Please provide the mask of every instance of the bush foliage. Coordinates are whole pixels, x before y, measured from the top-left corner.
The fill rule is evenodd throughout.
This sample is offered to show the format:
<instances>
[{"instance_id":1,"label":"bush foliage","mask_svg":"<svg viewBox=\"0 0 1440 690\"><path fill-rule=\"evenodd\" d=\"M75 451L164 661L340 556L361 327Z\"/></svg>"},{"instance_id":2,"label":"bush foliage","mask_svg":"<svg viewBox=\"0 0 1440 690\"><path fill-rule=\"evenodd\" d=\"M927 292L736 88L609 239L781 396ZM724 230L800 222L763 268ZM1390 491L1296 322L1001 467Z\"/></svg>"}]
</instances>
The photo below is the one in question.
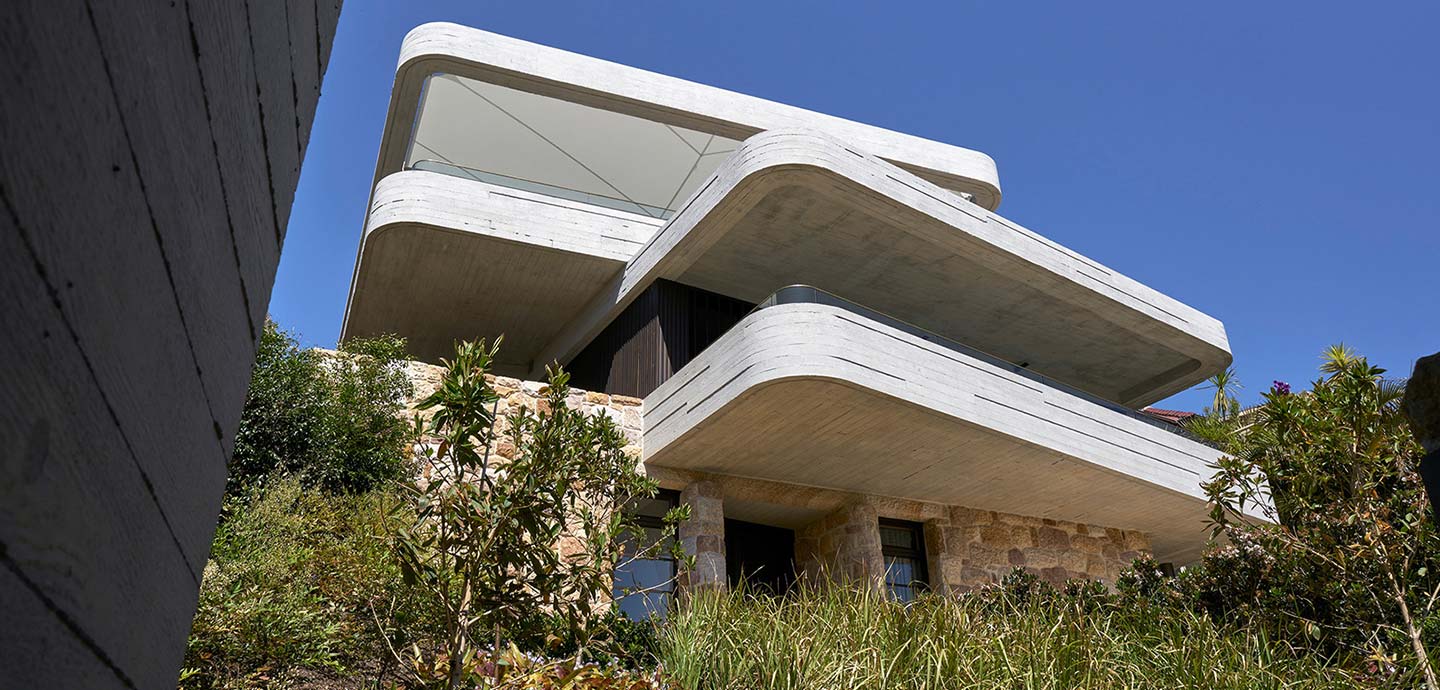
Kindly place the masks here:
<instances>
[{"instance_id":1,"label":"bush foliage","mask_svg":"<svg viewBox=\"0 0 1440 690\"><path fill-rule=\"evenodd\" d=\"M1421 455L1397 406L1400 388L1362 358L1340 347L1326 353L1321 378L1301 392L1277 381L1256 409L1243 411L1230 393L1238 384L1231 371L1213 381L1216 401L1188 429L1226 451L1207 485L1217 541L1199 563L1168 576L1152 561L1136 561L1111 591L1098 583L1072 582L1058 590L1018 569L998 587L960 596L928 595L906 607L868 589L801 587L781 598L742 592L690 596L659 626L628 621L588 605L605 597L615 561L643 554L625 544L634 527L620 508L626 498L655 490L637 474L611 421L567 407L567 378L557 370L538 405L495 418L496 393L484 377L494 349L462 344L436 393L421 403L431 418L414 429L400 416L409 392L402 339L349 342L336 357L299 349L295 339L268 322L236 444L232 481L204 581L181 684L185 688L292 687L308 674L392 687L774 688L1248 688L1435 687L1428 662L1440 638L1440 542L1415 469ZM584 536L562 555L556 540L578 524ZM505 467L490 467L490 449L506 444ZM419 464L402 460L417 440Z\"/></svg>"},{"instance_id":2,"label":"bush foliage","mask_svg":"<svg viewBox=\"0 0 1440 690\"><path fill-rule=\"evenodd\" d=\"M430 418L416 421L416 444L422 467L419 477L403 484L406 503L396 520L394 549L407 582L415 585L432 616L444 622L445 633L434 645L443 651L436 659L412 654L417 682L455 689L483 679L483 652L535 637L537 632L560 622L564 637L575 642L577 663L604 622L604 606L594 605L610 593L615 568L622 557L646 558L661 546L625 549L627 535L645 534L623 507L628 500L656 495L656 481L635 471L635 460L624 452L626 440L610 416L588 414L567 404L569 375L559 368L550 370L548 384L535 410L519 405L502 418L496 416L498 396L487 377L500 343L488 348L482 343L458 343L454 358L446 361L439 388L416 406ZM490 455L503 441L511 449L505 457ZM671 511L670 536L684 511Z\"/></svg>"},{"instance_id":3,"label":"bush foliage","mask_svg":"<svg viewBox=\"0 0 1440 690\"><path fill-rule=\"evenodd\" d=\"M1398 406L1404 388L1352 351L1337 345L1322 355L1322 376L1305 392L1292 392L1289 385L1276 381L1259 407L1243 415L1232 402L1191 425L1220 443L1227 452L1207 488L1215 530L1223 545L1210 549L1199 567L1177 582L1178 592L1217 618L1237 618L1265 628L1293 643L1341 657L1347 665L1371 669L1379 677L1415 670L1435 690L1431 651L1440 640L1440 559L1440 540L1417 469L1422 454Z\"/></svg>"},{"instance_id":4,"label":"bush foliage","mask_svg":"<svg viewBox=\"0 0 1440 690\"><path fill-rule=\"evenodd\" d=\"M206 569L186 657L182 688L262 688L261 678L282 683L286 675L305 670L341 676L361 668L375 668L383 660L381 630L374 622L376 615L389 622L385 630L406 630L419 637L435 627L414 604L413 593L404 585L385 541L387 514L394 499L381 492L358 495L333 495L303 487L297 478L283 477L254 485L227 500Z\"/></svg>"},{"instance_id":5,"label":"bush foliage","mask_svg":"<svg viewBox=\"0 0 1440 690\"><path fill-rule=\"evenodd\" d=\"M260 343L236 440L226 492L232 495L264 477L280 474L298 476L304 484L335 492L364 492L403 475L410 426L401 413L412 389L406 373L405 340L392 336L351 340L341 345L338 356L299 348L296 338L267 319Z\"/></svg>"}]
</instances>

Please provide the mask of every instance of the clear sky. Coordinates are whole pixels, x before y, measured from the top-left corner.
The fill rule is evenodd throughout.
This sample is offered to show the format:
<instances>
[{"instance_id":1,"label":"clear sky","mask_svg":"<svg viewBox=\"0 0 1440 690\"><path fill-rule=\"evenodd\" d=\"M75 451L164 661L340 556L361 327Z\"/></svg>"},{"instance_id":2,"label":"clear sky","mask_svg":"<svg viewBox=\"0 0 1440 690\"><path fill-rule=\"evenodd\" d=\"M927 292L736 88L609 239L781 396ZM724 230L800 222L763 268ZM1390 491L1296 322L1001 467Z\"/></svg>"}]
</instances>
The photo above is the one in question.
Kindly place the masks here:
<instances>
[{"instance_id":1,"label":"clear sky","mask_svg":"<svg viewBox=\"0 0 1440 690\"><path fill-rule=\"evenodd\" d=\"M1320 350L1340 340L1402 377L1419 356L1440 350L1440 22L1440 3L938 2L926 7L894 2L445 2L348 0L341 17L270 306L272 316L308 344L333 346L339 332L400 43L407 30L425 21L450 21L982 151L999 163L1004 216L1225 322L1247 405L1276 379L1299 385L1315 378ZM1209 395L1192 389L1159 405L1198 410Z\"/></svg>"}]
</instances>

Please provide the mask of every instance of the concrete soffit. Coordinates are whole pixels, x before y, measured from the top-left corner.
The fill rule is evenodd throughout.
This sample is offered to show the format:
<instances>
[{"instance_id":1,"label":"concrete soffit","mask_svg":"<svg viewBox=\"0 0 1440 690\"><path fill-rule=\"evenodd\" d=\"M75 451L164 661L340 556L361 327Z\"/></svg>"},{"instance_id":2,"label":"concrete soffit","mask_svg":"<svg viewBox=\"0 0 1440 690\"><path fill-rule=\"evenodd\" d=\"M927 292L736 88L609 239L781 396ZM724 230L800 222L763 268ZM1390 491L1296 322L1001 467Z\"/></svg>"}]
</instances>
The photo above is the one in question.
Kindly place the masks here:
<instances>
[{"instance_id":1,"label":"concrete soffit","mask_svg":"<svg viewBox=\"0 0 1440 690\"><path fill-rule=\"evenodd\" d=\"M1076 382L1083 370L1039 371L1127 406L1146 405L1195 384L1231 362L1227 338L1220 322L1050 241L1002 217L968 203L874 156L867 156L821 133L767 132L747 139L671 220L658 231L533 362L535 372L547 361L567 361L656 279L671 279L756 302L785 284L808 283L1017 363L1027 360L985 333L954 334L942 328L947 319L959 326L974 316L960 309L947 315L948 299L963 300L967 292L985 288L1001 299L1009 288L995 288L996 280L1050 300L1041 312L984 313L992 330L1038 329L1028 340L1049 343L1036 362L1072 356L1094 371L1091 381ZM896 246L884 250L905 268L867 277L848 268L876 263L869 245L847 245L838 220L825 216L807 226L797 214L818 208L859 225L889 222L884 240ZM1128 363L1099 346L1086 349L1084 338L1062 343L1044 330L1061 318L1077 318L1074 327L1114 341L1117 331L1152 354L1153 361ZM759 248L735 245L737 231L775 244ZM1103 366L1129 366L1107 391ZM806 241L817 241L803 254L785 261L774 258ZM962 280L970 267L986 271L985 278L951 285L939 281ZM772 211L784 217L754 217L769 202L791 204ZM951 260L968 262L962 271L943 264ZM1106 359L1084 364L1086 356Z\"/></svg>"},{"instance_id":2,"label":"concrete soffit","mask_svg":"<svg viewBox=\"0 0 1440 690\"><path fill-rule=\"evenodd\" d=\"M424 80L433 73L448 73L741 141L765 130L802 128L825 132L867 150L947 189L972 194L975 203L992 211L1000 205L1001 193L995 161L983 153L697 83L450 23L428 23L412 29L403 42L374 181L401 169Z\"/></svg>"}]
</instances>

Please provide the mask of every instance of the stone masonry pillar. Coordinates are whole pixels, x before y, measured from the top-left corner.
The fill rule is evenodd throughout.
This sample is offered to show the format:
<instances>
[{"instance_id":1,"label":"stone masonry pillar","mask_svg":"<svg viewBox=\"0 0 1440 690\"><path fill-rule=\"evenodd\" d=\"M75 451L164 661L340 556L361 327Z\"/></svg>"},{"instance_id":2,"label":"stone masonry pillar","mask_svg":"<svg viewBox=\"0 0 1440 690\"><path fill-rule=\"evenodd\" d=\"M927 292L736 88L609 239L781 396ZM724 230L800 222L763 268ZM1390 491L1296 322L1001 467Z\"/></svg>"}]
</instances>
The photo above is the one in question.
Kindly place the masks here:
<instances>
[{"instance_id":1,"label":"stone masonry pillar","mask_svg":"<svg viewBox=\"0 0 1440 690\"><path fill-rule=\"evenodd\" d=\"M943 593L948 591L945 575L946 541L946 531L950 526L950 520L945 518L927 519L923 524L923 534L926 556L928 581L931 591Z\"/></svg>"},{"instance_id":2,"label":"stone masonry pillar","mask_svg":"<svg viewBox=\"0 0 1440 690\"><path fill-rule=\"evenodd\" d=\"M874 506L864 503L855 503L842 507L796 532L796 559L804 577L814 582L826 580L840 582L868 582L877 586L883 581L884 565L879 536L878 517Z\"/></svg>"},{"instance_id":3,"label":"stone masonry pillar","mask_svg":"<svg viewBox=\"0 0 1440 690\"><path fill-rule=\"evenodd\" d=\"M718 485L709 481L698 481L687 485L681 494L680 503L690 506L690 518L679 526L678 535L684 552L695 559L693 569L682 575L680 583L684 589L693 591L726 589L728 585L726 572L724 526L723 495Z\"/></svg>"}]
</instances>

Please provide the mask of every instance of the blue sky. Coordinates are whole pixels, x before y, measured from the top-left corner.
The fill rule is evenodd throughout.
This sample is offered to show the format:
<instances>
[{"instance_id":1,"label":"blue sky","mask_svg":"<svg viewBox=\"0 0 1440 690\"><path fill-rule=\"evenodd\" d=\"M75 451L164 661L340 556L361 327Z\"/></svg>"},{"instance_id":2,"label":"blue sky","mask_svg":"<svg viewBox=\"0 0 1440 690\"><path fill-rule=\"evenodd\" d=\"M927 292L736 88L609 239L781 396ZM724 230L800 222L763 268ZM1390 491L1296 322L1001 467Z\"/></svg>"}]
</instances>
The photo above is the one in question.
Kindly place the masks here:
<instances>
[{"instance_id":1,"label":"blue sky","mask_svg":"<svg viewBox=\"0 0 1440 690\"><path fill-rule=\"evenodd\" d=\"M1398 375L1407 376L1415 358L1440 349L1440 43L1440 3L1047 3L947 2L924 8L897 3L399 2L348 1L343 10L270 306L271 316L311 345L332 345L338 337L400 42L409 28L427 21L446 20L983 151L997 160L1004 194L1001 214L1225 322L1248 405L1276 379L1302 384L1314 378L1319 352L1341 340ZM1160 405L1199 410L1209 394L1192 389Z\"/></svg>"}]
</instances>

